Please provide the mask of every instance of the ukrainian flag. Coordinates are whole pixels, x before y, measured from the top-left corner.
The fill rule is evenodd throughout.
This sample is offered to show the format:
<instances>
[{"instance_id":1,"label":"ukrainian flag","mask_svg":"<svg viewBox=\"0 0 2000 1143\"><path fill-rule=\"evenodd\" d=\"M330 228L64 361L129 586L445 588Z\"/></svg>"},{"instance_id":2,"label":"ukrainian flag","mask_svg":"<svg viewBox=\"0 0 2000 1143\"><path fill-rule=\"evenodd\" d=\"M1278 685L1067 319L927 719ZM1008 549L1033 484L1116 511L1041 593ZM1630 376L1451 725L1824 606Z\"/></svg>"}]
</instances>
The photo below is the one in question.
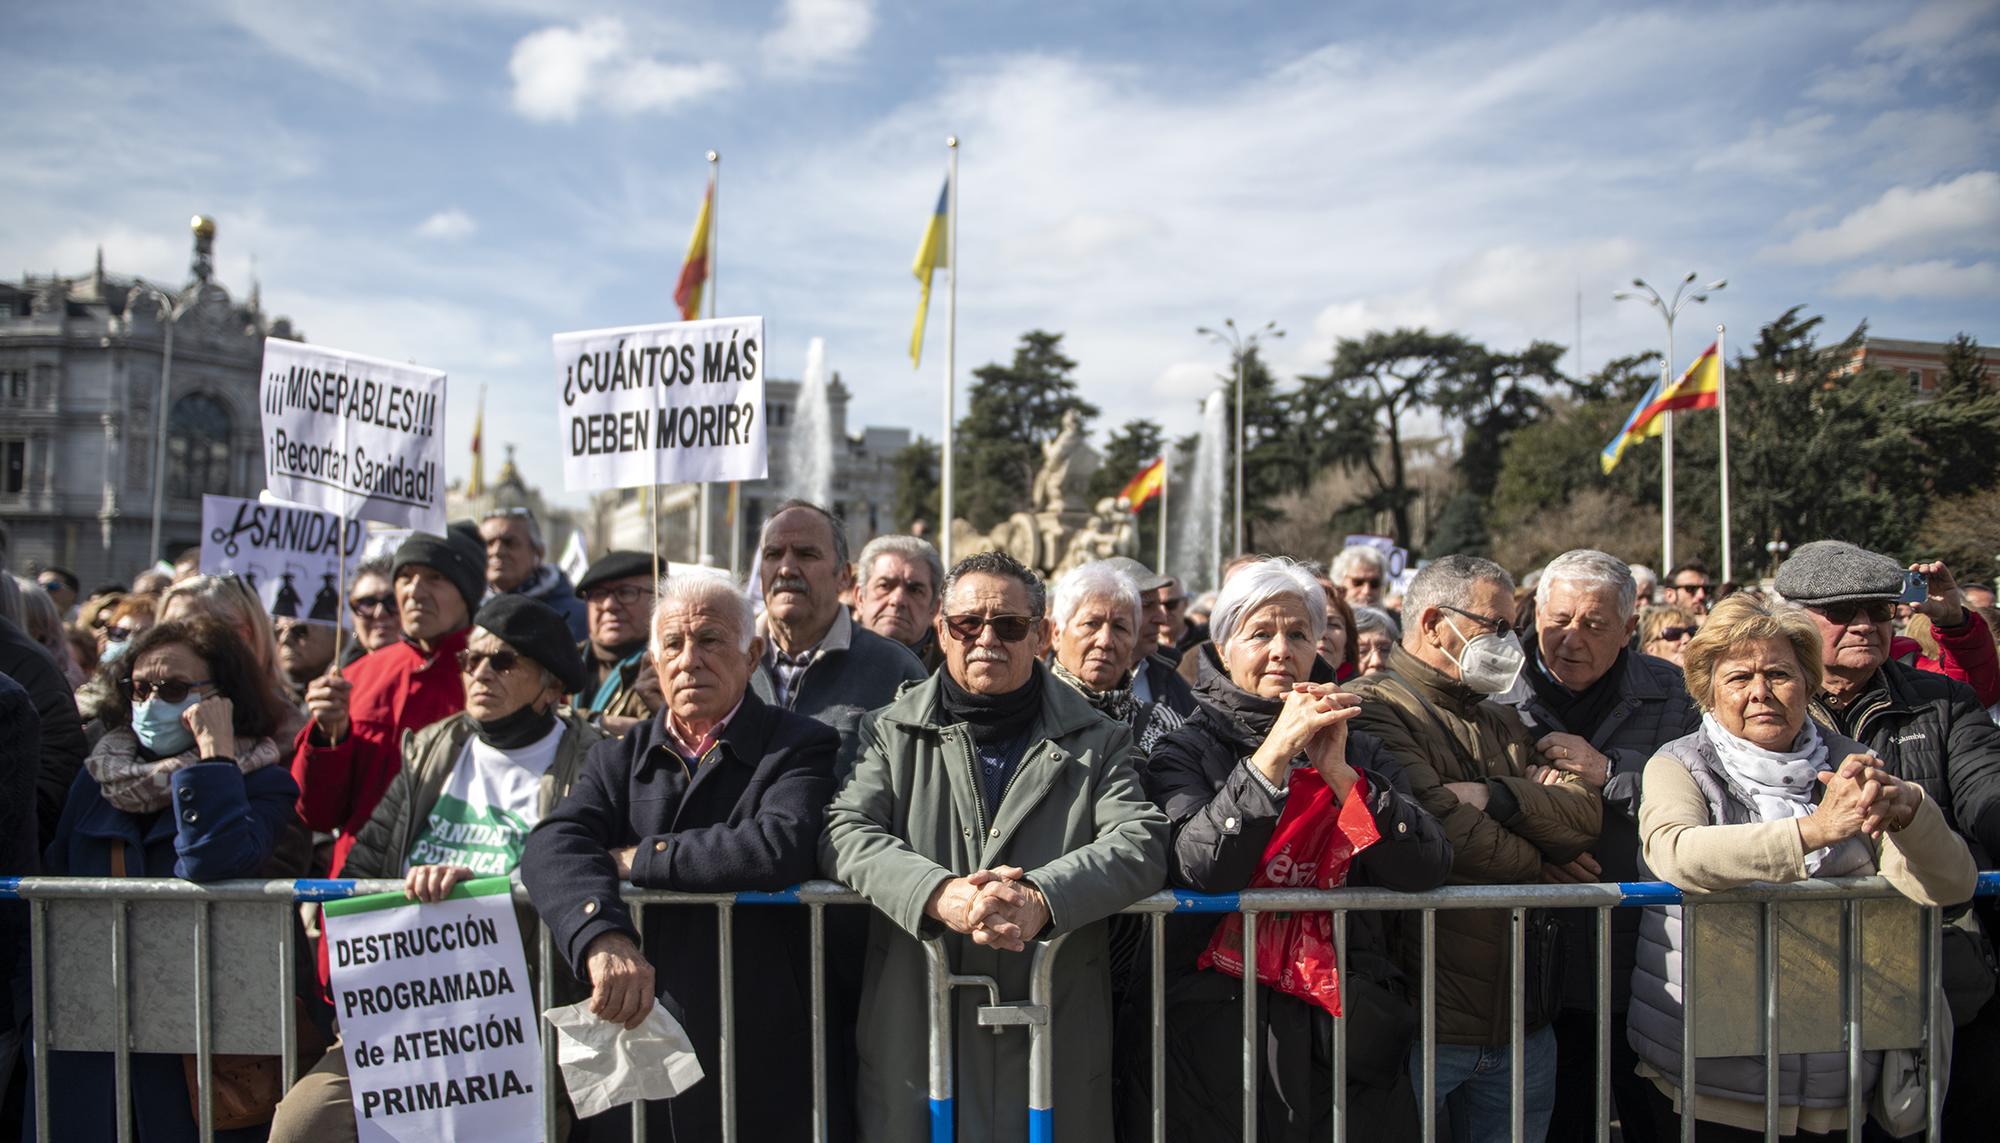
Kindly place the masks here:
<instances>
[{"instance_id":1,"label":"ukrainian flag","mask_svg":"<svg viewBox=\"0 0 2000 1143\"><path fill-rule=\"evenodd\" d=\"M912 272L921 284L921 292L910 346L913 368L920 365L922 343L925 329L933 274L936 269L949 266L948 214L951 185L947 177L932 215L929 219L912 266Z\"/></svg>"}]
</instances>

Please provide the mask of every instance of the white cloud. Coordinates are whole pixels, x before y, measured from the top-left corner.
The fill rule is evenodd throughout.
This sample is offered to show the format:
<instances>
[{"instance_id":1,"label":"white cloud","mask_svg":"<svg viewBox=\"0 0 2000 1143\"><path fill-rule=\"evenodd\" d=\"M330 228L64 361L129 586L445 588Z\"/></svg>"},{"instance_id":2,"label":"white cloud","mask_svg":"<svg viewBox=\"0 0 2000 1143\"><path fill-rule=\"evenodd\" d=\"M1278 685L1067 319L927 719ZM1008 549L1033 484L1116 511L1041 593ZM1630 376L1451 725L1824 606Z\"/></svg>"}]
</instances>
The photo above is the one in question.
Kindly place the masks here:
<instances>
[{"instance_id":1,"label":"white cloud","mask_svg":"<svg viewBox=\"0 0 2000 1143\"><path fill-rule=\"evenodd\" d=\"M1973 245L1988 248L2000 235L2000 172L1976 171L1927 187L1893 186L1875 201L1852 212L1833 225L1801 233L1788 242L1764 251L1764 256L1797 263L1824 264L1889 251L1908 256Z\"/></svg>"},{"instance_id":2,"label":"white cloud","mask_svg":"<svg viewBox=\"0 0 2000 1143\"><path fill-rule=\"evenodd\" d=\"M854 56L865 45L873 30L875 17L873 0L785 0L782 21L764 40L763 48L771 70L808 68L843 62Z\"/></svg>"},{"instance_id":3,"label":"white cloud","mask_svg":"<svg viewBox=\"0 0 2000 1143\"><path fill-rule=\"evenodd\" d=\"M1937 259L1905 264L1873 264L1850 270L1839 277L1831 287L1835 295L1869 297L1891 300L1911 298L1956 300L2000 297L2000 264L1984 261L1961 265L1947 260Z\"/></svg>"},{"instance_id":4,"label":"white cloud","mask_svg":"<svg viewBox=\"0 0 2000 1143\"><path fill-rule=\"evenodd\" d=\"M528 34L515 45L508 64L513 83L512 104L516 112L529 120L571 122L592 106L620 115L673 111L683 105L735 85L735 71L717 59L683 63L664 61L636 49L622 20L610 17L574 26L551 26Z\"/></svg>"},{"instance_id":5,"label":"white cloud","mask_svg":"<svg viewBox=\"0 0 2000 1143\"><path fill-rule=\"evenodd\" d=\"M420 237L449 241L459 240L469 237L478 230L477 221L460 208L453 207L433 214L423 221L416 230Z\"/></svg>"}]
</instances>

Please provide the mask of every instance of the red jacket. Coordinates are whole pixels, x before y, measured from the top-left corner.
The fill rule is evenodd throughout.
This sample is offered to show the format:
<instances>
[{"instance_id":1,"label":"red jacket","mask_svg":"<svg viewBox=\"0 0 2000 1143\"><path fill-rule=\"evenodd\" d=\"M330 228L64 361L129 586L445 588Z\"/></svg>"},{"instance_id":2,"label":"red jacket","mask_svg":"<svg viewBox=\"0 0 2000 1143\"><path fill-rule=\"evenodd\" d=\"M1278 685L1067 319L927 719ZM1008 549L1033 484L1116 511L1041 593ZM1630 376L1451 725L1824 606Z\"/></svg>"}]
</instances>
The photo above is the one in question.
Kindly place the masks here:
<instances>
[{"instance_id":1,"label":"red jacket","mask_svg":"<svg viewBox=\"0 0 2000 1143\"><path fill-rule=\"evenodd\" d=\"M1922 670L1938 673L1968 684L1974 691L1981 705L1990 707L2000 702L2000 654L1996 654L1995 638L1979 614L1967 607L1964 611L1965 622L1957 628L1947 629L1933 625L1931 630L1939 648L1939 659L1933 660L1924 655L1920 644L1905 636L1893 637L1889 653L1891 658Z\"/></svg>"},{"instance_id":2,"label":"red jacket","mask_svg":"<svg viewBox=\"0 0 2000 1143\"><path fill-rule=\"evenodd\" d=\"M465 699L456 654L466 646L470 627L445 635L429 658L407 641L364 655L343 671L351 686L349 708L351 731L337 745L327 745L315 722L309 722L296 738L291 770L300 790L299 813L309 828L324 832L338 831L329 876L339 877L353 843L402 765L401 742L404 731L414 732L464 709Z\"/></svg>"}]
</instances>

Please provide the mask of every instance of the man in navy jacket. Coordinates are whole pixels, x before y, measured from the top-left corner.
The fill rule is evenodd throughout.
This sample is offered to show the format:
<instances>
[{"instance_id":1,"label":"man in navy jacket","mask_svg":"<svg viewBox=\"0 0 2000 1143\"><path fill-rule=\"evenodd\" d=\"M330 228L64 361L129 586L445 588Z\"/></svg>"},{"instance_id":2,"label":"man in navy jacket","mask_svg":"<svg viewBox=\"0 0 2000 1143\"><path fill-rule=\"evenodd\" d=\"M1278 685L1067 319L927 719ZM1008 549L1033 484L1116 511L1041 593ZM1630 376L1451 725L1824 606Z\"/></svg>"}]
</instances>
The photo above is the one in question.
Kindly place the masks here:
<instances>
[{"instance_id":1,"label":"man in navy jacket","mask_svg":"<svg viewBox=\"0 0 2000 1143\"><path fill-rule=\"evenodd\" d=\"M667 705L651 722L594 748L573 789L528 837L519 872L561 955L592 989L592 1012L632 1028L645 1019L657 997L685 1026L709 1080L651 1108L648 1135L655 1140L709 1140L720 1135L719 1002L716 911L711 905L649 907L644 939L618 889L624 879L639 887L705 892L781 889L812 877L840 740L830 727L763 702L747 685L761 653L749 600L726 579L694 572L664 583L652 623L650 646ZM767 1093L735 1102L739 1139L799 1138L809 1134L811 1075L810 941L807 916L800 908L739 909L733 924L734 1057L742 1090ZM850 1118L842 1091L834 1101L833 1134L844 1138Z\"/></svg>"}]
</instances>

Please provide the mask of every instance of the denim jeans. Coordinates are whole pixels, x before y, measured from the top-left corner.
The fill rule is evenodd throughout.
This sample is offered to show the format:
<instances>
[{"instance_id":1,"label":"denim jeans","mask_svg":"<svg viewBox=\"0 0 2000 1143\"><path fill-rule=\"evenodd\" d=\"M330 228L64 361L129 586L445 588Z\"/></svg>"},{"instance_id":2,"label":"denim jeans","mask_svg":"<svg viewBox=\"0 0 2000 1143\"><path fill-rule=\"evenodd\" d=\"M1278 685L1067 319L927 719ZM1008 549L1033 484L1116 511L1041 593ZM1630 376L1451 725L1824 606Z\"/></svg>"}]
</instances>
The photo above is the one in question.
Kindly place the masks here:
<instances>
[{"instance_id":1,"label":"denim jeans","mask_svg":"<svg viewBox=\"0 0 2000 1143\"><path fill-rule=\"evenodd\" d=\"M1450 1096L1453 1143L1504 1143L1510 1139L1510 1046L1505 1044L1493 1047L1439 1044L1435 1053L1436 1096L1441 1109ZM1540 1143L1546 1136L1553 1108L1556 1074L1556 1044L1553 1029L1545 1026L1524 1037L1524 1139L1529 1143ZM1412 1051L1410 1063L1413 1087L1421 1101L1421 1051Z\"/></svg>"}]
</instances>

